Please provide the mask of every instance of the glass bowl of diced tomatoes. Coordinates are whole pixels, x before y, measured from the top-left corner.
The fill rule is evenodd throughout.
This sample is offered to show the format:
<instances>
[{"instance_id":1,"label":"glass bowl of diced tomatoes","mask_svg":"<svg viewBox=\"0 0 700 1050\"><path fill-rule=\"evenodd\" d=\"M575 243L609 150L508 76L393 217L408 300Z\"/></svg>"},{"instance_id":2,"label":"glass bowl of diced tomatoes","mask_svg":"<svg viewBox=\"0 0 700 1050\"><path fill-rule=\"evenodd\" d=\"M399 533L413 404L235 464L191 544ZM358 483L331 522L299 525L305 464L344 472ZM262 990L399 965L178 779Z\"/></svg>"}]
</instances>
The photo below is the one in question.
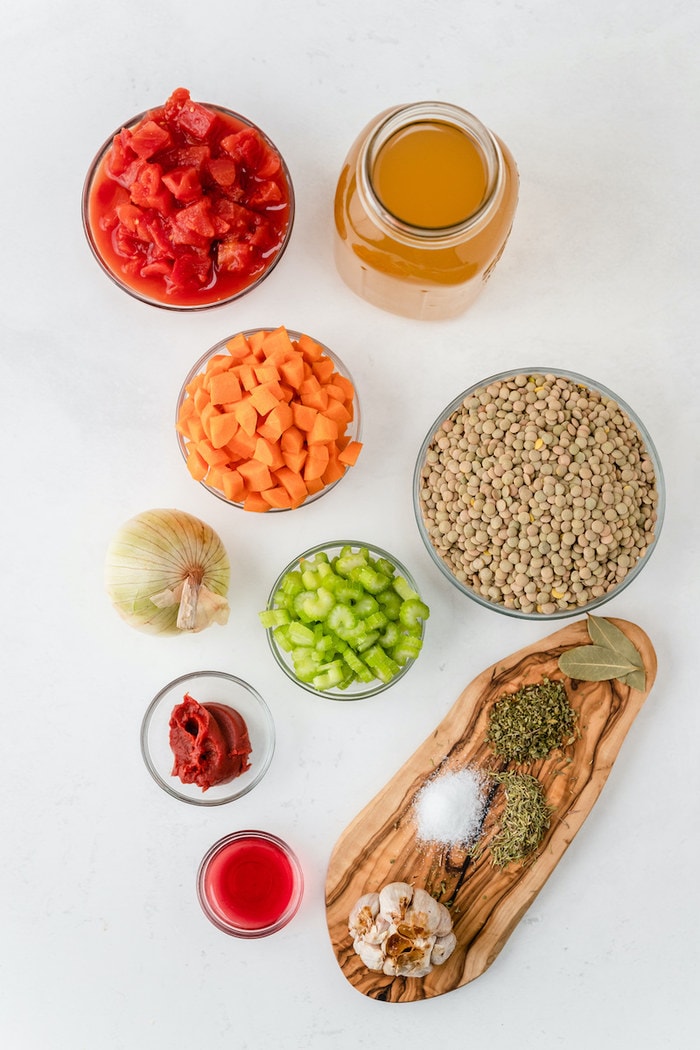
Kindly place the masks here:
<instances>
[{"instance_id":1,"label":"glass bowl of diced tomatoes","mask_svg":"<svg viewBox=\"0 0 700 1050\"><path fill-rule=\"evenodd\" d=\"M82 200L83 227L92 253L106 275L119 287L143 303L178 311L198 310L228 303L248 293L272 272L287 248L294 220L294 193L289 170L279 150L261 129L241 115L223 107L192 101L188 89L178 88L161 107L146 111L128 121L103 144L92 162L84 184Z\"/></svg>"},{"instance_id":2,"label":"glass bowl of diced tomatoes","mask_svg":"<svg viewBox=\"0 0 700 1050\"><path fill-rule=\"evenodd\" d=\"M196 362L184 380L177 401L175 426L179 447L190 475L216 497L247 512L286 512L310 504L335 487L356 462L362 449L360 406L355 384L346 366L332 350L309 335L280 326L243 331L218 342Z\"/></svg>"}]
</instances>

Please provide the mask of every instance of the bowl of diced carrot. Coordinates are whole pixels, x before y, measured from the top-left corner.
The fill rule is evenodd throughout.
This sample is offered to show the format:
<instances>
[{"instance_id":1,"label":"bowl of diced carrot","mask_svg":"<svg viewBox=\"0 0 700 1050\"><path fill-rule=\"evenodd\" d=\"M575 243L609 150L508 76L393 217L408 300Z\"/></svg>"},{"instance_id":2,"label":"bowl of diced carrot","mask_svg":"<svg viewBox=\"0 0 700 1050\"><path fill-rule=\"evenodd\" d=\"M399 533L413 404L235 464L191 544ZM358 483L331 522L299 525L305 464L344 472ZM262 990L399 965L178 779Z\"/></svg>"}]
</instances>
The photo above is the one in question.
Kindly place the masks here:
<instances>
[{"instance_id":1,"label":"bowl of diced carrot","mask_svg":"<svg viewBox=\"0 0 700 1050\"><path fill-rule=\"evenodd\" d=\"M190 476L217 497L230 504L251 512L276 512L292 510L307 505L332 489L356 462L361 451L359 402L355 385L344 363L325 345L306 334L282 326L243 331L218 342L197 361L185 378L177 401L176 430L179 446Z\"/></svg>"}]
</instances>

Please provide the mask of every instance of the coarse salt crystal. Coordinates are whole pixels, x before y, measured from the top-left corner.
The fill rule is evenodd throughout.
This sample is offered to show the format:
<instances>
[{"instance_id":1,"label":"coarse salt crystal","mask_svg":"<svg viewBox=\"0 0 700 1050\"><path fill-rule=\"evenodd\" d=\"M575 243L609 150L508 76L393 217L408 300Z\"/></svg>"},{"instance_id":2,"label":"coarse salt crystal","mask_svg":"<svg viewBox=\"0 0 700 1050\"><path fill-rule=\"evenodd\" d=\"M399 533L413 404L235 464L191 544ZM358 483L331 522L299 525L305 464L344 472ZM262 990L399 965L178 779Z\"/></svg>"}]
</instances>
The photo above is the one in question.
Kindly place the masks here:
<instances>
[{"instance_id":1,"label":"coarse salt crystal","mask_svg":"<svg viewBox=\"0 0 700 1050\"><path fill-rule=\"evenodd\" d=\"M484 779L479 772L470 766L456 772L446 772L432 777L416 796L415 809L418 839L428 841L450 846L470 846L478 835L487 805Z\"/></svg>"}]
</instances>

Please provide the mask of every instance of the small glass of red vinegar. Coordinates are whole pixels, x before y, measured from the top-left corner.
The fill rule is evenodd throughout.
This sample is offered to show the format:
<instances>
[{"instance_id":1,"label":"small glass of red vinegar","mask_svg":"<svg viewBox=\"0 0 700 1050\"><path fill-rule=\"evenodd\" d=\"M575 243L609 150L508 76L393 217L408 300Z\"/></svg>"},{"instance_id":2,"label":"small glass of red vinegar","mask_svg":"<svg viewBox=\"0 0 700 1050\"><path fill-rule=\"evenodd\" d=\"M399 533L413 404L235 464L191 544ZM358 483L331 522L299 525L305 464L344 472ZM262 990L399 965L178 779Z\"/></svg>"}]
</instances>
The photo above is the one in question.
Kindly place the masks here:
<instances>
[{"instance_id":1,"label":"small glass of red vinegar","mask_svg":"<svg viewBox=\"0 0 700 1050\"><path fill-rule=\"evenodd\" d=\"M230 834L217 841L204 856L197 875L197 893L202 909L211 922L225 933L242 938L257 938L269 935L283 928L297 912L303 895L303 875L298 859L288 845L276 836L263 831L245 830Z\"/></svg>"}]
</instances>

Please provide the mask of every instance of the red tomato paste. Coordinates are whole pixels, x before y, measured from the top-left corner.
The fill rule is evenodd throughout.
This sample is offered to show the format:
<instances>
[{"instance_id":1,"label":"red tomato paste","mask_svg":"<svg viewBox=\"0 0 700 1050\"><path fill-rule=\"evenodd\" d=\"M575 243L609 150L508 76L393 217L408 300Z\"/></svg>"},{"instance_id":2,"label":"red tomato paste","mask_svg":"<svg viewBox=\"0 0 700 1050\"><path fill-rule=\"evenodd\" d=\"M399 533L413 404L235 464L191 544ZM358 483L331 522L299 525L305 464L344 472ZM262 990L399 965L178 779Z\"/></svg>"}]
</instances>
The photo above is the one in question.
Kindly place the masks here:
<instances>
[{"instance_id":1,"label":"red tomato paste","mask_svg":"<svg viewBox=\"0 0 700 1050\"><path fill-rule=\"evenodd\" d=\"M265 929L276 924L285 914L297 889L297 882L292 864L283 849L268 837L252 833L248 836L233 839L214 856L207 867L203 890L212 910L225 922L239 929L252 931Z\"/></svg>"},{"instance_id":2,"label":"red tomato paste","mask_svg":"<svg viewBox=\"0 0 700 1050\"><path fill-rule=\"evenodd\" d=\"M186 88L178 88L162 107L150 111L135 124L120 130L100 160L90 184L87 203L87 226L95 251L115 278L143 297L174 307L209 305L238 295L270 270L285 243L292 219L292 190L281 156L259 130L230 113L192 101Z\"/></svg>"},{"instance_id":3,"label":"red tomato paste","mask_svg":"<svg viewBox=\"0 0 700 1050\"><path fill-rule=\"evenodd\" d=\"M184 784L196 784L204 790L219 784L227 783L244 773L250 766L248 758L252 750L247 727L243 718L235 709L216 703L200 704L187 693L182 702L173 709L169 724L170 729L169 740L174 757L172 775L178 777Z\"/></svg>"}]
</instances>

